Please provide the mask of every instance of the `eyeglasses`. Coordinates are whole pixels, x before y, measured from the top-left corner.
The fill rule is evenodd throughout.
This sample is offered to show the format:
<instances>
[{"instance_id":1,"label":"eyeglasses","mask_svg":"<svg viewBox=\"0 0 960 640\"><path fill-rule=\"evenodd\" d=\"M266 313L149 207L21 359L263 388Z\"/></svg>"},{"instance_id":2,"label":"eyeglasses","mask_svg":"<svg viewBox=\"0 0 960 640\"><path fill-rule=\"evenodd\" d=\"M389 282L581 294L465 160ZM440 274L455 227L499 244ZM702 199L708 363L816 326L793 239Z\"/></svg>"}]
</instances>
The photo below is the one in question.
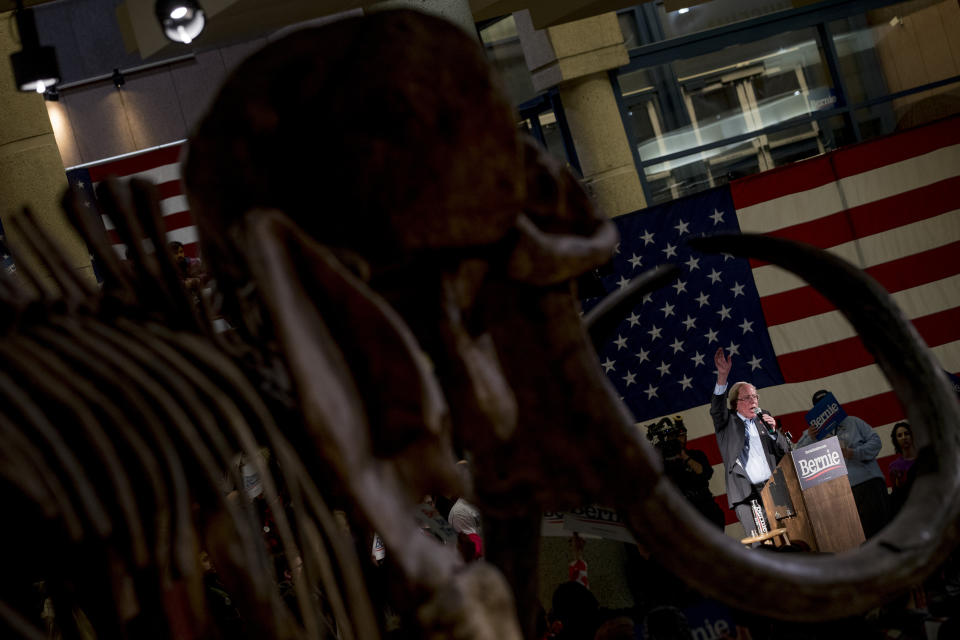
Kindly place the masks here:
<instances>
[{"instance_id":1,"label":"eyeglasses","mask_svg":"<svg viewBox=\"0 0 960 640\"><path fill-rule=\"evenodd\" d=\"M758 400L758 395L756 394L752 394L744 396L738 398L739 402L740 401Z\"/></svg>"}]
</instances>

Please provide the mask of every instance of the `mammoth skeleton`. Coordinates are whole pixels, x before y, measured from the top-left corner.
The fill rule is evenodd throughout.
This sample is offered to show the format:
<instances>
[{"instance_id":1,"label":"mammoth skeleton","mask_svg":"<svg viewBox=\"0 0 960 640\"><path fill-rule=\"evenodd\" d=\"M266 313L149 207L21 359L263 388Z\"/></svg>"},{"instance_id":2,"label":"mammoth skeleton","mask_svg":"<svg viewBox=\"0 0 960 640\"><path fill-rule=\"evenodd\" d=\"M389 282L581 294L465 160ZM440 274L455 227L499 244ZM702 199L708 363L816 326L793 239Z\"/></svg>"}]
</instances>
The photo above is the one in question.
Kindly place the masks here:
<instances>
[{"instance_id":1,"label":"mammoth skeleton","mask_svg":"<svg viewBox=\"0 0 960 640\"><path fill-rule=\"evenodd\" d=\"M475 42L442 19L398 10L293 33L253 55L232 74L190 142L184 181L231 333L219 336L191 305L168 257L145 249L141 238L163 245L157 202L146 185L107 186L102 203L133 252L133 271L120 264L80 203L68 199L67 208L105 271L104 290L95 292L71 275L27 215L20 223L57 283L58 295L49 295L29 268L21 270L38 294L0 278L3 317L0 426L11 443L1 475L45 543L64 545L49 570L64 626L74 605L105 635L127 636L161 618L169 636L216 637L204 620L196 556L206 548L244 613L251 637L378 637L365 560L336 523L327 504L341 507L355 527L381 535L404 590L397 600L424 637L512 638L530 633L536 603L536 563L541 513L596 502L616 507L638 541L667 568L703 593L744 609L789 620L829 620L868 610L917 583L956 546L960 487L958 404L922 341L885 292L862 272L822 251L763 236L709 237L692 241L698 250L760 258L798 274L844 312L891 382L921 444L916 485L906 506L887 528L857 550L831 556L752 553L706 523L663 476L661 463L604 377L590 340L635 295L670 278L668 267L652 271L581 319L574 281L610 258L617 240L614 226L596 214L573 176L517 134L511 110ZM483 513L489 563L462 564L453 551L422 535L410 514L424 493L460 493L452 450L469 452L475 480L473 500ZM223 496L217 481L238 450L255 462L270 499L286 494L293 508L276 510L276 524L286 559L303 558L305 579L294 580L293 605L280 602L266 577L273 574L248 508ZM14 589L36 573L20 561L3 588L0 619L25 635L35 634ZM51 409L80 428L61 438L46 415ZM271 468L255 452L265 445L277 459ZM7 534L9 544L30 544L29 536ZM83 379L111 385L113 397Z\"/></svg>"}]
</instances>

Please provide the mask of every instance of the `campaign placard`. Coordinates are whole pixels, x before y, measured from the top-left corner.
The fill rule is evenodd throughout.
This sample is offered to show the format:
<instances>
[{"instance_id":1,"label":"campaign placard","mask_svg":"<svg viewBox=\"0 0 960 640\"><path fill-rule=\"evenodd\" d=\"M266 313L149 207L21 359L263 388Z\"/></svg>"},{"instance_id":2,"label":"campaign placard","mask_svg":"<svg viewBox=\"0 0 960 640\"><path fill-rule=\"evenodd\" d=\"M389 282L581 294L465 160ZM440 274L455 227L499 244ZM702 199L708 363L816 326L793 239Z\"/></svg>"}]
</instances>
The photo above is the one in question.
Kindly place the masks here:
<instances>
[{"instance_id":1,"label":"campaign placard","mask_svg":"<svg viewBox=\"0 0 960 640\"><path fill-rule=\"evenodd\" d=\"M703 600L683 609L683 613L686 618L690 631L690 638L697 640L718 640L726 638L742 637L738 632L738 626L734 616L727 606L717 601L709 600Z\"/></svg>"},{"instance_id":2,"label":"campaign placard","mask_svg":"<svg viewBox=\"0 0 960 640\"><path fill-rule=\"evenodd\" d=\"M847 470L844 458L842 454L839 442L835 435L822 441L798 448L792 451L793 460L801 488L805 490L829 480L847 475Z\"/></svg>"},{"instance_id":3,"label":"campaign placard","mask_svg":"<svg viewBox=\"0 0 960 640\"><path fill-rule=\"evenodd\" d=\"M573 533L589 538L594 537L630 543L636 543L634 538L615 510L593 505L588 507L574 509L568 512L549 512L543 514L541 530L541 535L545 537L552 537L569 536Z\"/></svg>"},{"instance_id":4,"label":"campaign placard","mask_svg":"<svg viewBox=\"0 0 960 640\"><path fill-rule=\"evenodd\" d=\"M847 417L847 415L832 393L827 393L805 416L807 423L816 430L816 439L821 440L832 435L836 430L841 421Z\"/></svg>"},{"instance_id":5,"label":"campaign placard","mask_svg":"<svg viewBox=\"0 0 960 640\"><path fill-rule=\"evenodd\" d=\"M568 531L591 535L610 540L615 540L635 544L634 538L615 510L594 505L584 508L575 509L564 513L563 522L564 529Z\"/></svg>"}]
</instances>

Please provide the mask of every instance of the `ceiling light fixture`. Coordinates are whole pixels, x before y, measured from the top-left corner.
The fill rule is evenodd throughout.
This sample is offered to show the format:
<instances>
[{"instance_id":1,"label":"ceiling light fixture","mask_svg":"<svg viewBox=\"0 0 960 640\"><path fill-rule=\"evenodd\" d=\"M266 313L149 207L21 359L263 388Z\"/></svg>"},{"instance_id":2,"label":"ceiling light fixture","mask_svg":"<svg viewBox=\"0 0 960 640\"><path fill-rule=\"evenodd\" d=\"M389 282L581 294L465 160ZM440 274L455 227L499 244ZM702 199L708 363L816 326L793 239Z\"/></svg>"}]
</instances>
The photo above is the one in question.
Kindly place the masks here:
<instances>
[{"instance_id":1,"label":"ceiling light fixture","mask_svg":"<svg viewBox=\"0 0 960 640\"><path fill-rule=\"evenodd\" d=\"M22 1L18 0L15 18L22 49L10 55L16 85L20 91L34 91L41 94L60 81L60 74L54 47L40 45L33 10L23 8Z\"/></svg>"},{"instance_id":2,"label":"ceiling light fixture","mask_svg":"<svg viewBox=\"0 0 960 640\"><path fill-rule=\"evenodd\" d=\"M166 37L172 41L188 44L197 38L205 27L205 13L196 0L157 0L155 7L155 12Z\"/></svg>"}]
</instances>

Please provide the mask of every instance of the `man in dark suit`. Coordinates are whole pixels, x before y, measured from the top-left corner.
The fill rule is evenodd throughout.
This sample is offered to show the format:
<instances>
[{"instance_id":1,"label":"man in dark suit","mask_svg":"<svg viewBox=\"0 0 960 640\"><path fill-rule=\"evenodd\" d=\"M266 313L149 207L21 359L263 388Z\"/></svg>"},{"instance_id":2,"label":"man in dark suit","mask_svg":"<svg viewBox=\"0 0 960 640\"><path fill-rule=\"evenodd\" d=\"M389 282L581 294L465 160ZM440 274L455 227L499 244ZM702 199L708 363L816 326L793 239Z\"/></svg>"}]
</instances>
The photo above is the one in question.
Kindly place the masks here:
<instances>
[{"instance_id":1,"label":"man in dark suit","mask_svg":"<svg viewBox=\"0 0 960 640\"><path fill-rule=\"evenodd\" d=\"M746 382L736 382L727 390L728 376L732 366L732 356L726 357L721 347L715 354L715 363L718 375L710 410L713 420L719 448L724 463L728 503L735 511L748 537L756 531L751 505L753 498L760 504L760 491L781 458L791 447L789 440L778 426L775 417L765 412L758 417L759 405L758 395L754 386Z\"/></svg>"}]
</instances>

